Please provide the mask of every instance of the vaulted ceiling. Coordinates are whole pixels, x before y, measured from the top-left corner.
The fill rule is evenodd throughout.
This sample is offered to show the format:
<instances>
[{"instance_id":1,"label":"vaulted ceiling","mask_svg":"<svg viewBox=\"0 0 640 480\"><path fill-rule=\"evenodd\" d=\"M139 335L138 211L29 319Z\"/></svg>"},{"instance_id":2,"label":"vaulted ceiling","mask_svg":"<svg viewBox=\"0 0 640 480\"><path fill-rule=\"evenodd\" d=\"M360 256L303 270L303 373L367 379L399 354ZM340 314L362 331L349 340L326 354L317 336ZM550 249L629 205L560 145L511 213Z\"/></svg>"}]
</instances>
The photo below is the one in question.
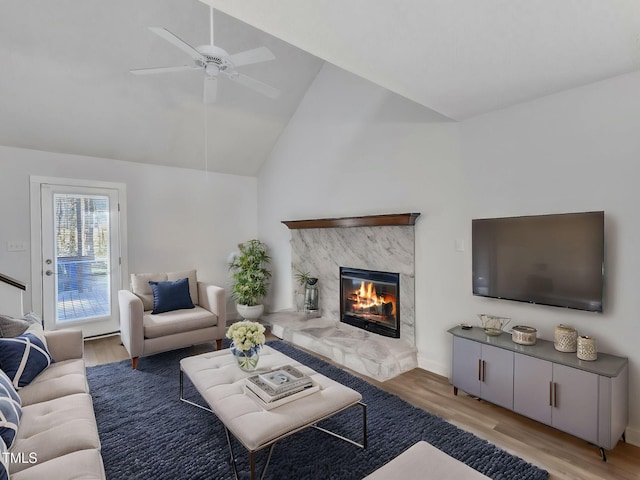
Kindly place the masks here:
<instances>
[{"instance_id":1,"label":"vaulted ceiling","mask_svg":"<svg viewBox=\"0 0 640 480\"><path fill-rule=\"evenodd\" d=\"M452 119L461 120L519 103L640 69L640 3L636 0L447 0L113 0L106 2L95 0L0 0L0 145L248 175L256 175L323 63L329 62ZM194 46L209 43L209 4L215 8L214 42L232 54L263 45L275 52L276 60L238 68L241 72L281 89L282 94L274 100L230 81L220 82L216 104L206 105L202 103L203 72L193 71L141 76L130 75L129 69L186 64L192 61L184 53L148 30L149 26L163 26Z\"/></svg>"}]
</instances>

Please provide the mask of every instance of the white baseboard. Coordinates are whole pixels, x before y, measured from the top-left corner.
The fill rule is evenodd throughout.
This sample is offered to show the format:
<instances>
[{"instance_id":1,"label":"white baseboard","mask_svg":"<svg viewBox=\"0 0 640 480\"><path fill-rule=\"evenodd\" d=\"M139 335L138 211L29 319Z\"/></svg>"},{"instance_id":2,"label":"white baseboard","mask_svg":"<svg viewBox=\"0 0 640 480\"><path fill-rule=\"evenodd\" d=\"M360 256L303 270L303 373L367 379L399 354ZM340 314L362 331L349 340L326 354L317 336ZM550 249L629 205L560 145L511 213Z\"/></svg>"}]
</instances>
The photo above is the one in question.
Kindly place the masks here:
<instances>
[{"instance_id":1,"label":"white baseboard","mask_svg":"<svg viewBox=\"0 0 640 480\"><path fill-rule=\"evenodd\" d=\"M633 445L638 446L640 446L640 429L638 428L631 427L627 427L625 432L626 442Z\"/></svg>"},{"instance_id":2,"label":"white baseboard","mask_svg":"<svg viewBox=\"0 0 640 480\"><path fill-rule=\"evenodd\" d=\"M418 353L417 359L418 363L418 367L425 370L448 378L449 374L449 367L443 364L435 362L423 356Z\"/></svg>"}]
</instances>

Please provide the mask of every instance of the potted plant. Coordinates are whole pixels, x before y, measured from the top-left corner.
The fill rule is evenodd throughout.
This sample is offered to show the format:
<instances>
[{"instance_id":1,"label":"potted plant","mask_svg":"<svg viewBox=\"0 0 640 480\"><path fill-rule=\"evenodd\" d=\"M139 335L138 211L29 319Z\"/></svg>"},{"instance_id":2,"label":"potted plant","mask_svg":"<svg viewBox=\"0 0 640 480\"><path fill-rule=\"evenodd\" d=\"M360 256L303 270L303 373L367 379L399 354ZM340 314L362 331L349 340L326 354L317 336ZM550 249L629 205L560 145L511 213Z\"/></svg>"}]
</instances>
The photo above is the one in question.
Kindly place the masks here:
<instances>
[{"instance_id":1,"label":"potted plant","mask_svg":"<svg viewBox=\"0 0 640 480\"><path fill-rule=\"evenodd\" d=\"M267 267L270 262L270 257L267 253L266 245L257 239L253 239L239 245L239 253L233 257L229 265L232 272L233 283L231 296L236 302L237 312L245 319L258 319L264 310L264 306L261 302L267 294L271 275Z\"/></svg>"},{"instance_id":2,"label":"potted plant","mask_svg":"<svg viewBox=\"0 0 640 480\"><path fill-rule=\"evenodd\" d=\"M294 277L298 283L302 291L295 290L295 301L297 310L308 312L317 310L317 287L314 287L319 279L312 277L310 273L296 268L295 270Z\"/></svg>"},{"instance_id":3,"label":"potted plant","mask_svg":"<svg viewBox=\"0 0 640 480\"><path fill-rule=\"evenodd\" d=\"M302 311L304 307L304 293L305 287L309 278L311 278L311 274L307 271L303 271L297 268L295 268L294 278L297 282L298 286L294 288L294 304L297 311Z\"/></svg>"}]
</instances>

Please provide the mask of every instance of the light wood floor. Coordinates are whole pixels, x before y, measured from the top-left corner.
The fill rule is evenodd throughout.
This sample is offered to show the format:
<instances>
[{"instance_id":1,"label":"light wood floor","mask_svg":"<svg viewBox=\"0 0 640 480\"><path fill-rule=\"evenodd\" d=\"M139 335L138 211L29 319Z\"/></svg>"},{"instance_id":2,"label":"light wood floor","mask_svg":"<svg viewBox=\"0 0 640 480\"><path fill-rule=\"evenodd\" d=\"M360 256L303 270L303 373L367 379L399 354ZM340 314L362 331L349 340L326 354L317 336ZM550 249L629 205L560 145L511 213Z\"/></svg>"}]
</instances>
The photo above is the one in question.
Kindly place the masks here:
<instances>
[{"instance_id":1,"label":"light wood floor","mask_svg":"<svg viewBox=\"0 0 640 480\"><path fill-rule=\"evenodd\" d=\"M457 396L453 396L453 389L446 378L419 369L415 369L385 382L380 382L363 377L368 381L418 407L440 416L452 423L550 472L550 480L570 479L575 480L609 479L614 480L640 479L640 447L620 442L615 449L607 452L607 463L601 460L598 448L572 436L483 401L479 401L462 393ZM88 366L129 359L120 342L119 336L85 341L85 359ZM193 347L194 354L213 349L210 345Z\"/></svg>"}]
</instances>

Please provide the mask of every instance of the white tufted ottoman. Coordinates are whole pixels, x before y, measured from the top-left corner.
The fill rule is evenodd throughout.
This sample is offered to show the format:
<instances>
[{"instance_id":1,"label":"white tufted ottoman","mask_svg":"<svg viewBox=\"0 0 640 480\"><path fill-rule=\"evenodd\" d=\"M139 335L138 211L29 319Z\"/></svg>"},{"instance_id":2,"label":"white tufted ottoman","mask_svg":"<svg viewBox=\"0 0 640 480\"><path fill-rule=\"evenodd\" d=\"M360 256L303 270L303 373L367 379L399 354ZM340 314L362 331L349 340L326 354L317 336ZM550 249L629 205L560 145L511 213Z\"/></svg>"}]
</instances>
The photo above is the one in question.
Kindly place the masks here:
<instances>
[{"instance_id":1,"label":"white tufted ottoman","mask_svg":"<svg viewBox=\"0 0 640 480\"><path fill-rule=\"evenodd\" d=\"M419 441L400 455L366 477L362 480L386 480L394 478L413 478L443 480L488 480L488 477L441 451L424 441Z\"/></svg>"},{"instance_id":2,"label":"white tufted ottoman","mask_svg":"<svg viewBox=\"0 0 640 480\"><path fill-rule=\"evenodd\" d=\"M268 458L263 468L263 477L276 442L308 427L314 427L362 448L366 448L366 405L361 402L362 398L360 393L320 374L266 345L262 350L259 363L260 368L257 372L269 370L286 365L291 365L308 375L321 386L319 391L268 411L263 409L250 397L244 393L244 379L255 374L242 371L238 366L235 358L228 349L203 354L182 359L180 363L180 400L212 412L217 416L224 425L231 456L235 477L239 477L229 437L229 432L249 451L251 480L255 479L255 452L270 446ZM317 422L355 405L361 406L363 413L363 443L361 444L316 426ZM183 395L183 374L188 377L207 404L209 408L186 399Z\"/></svg>"}]
</instances>

